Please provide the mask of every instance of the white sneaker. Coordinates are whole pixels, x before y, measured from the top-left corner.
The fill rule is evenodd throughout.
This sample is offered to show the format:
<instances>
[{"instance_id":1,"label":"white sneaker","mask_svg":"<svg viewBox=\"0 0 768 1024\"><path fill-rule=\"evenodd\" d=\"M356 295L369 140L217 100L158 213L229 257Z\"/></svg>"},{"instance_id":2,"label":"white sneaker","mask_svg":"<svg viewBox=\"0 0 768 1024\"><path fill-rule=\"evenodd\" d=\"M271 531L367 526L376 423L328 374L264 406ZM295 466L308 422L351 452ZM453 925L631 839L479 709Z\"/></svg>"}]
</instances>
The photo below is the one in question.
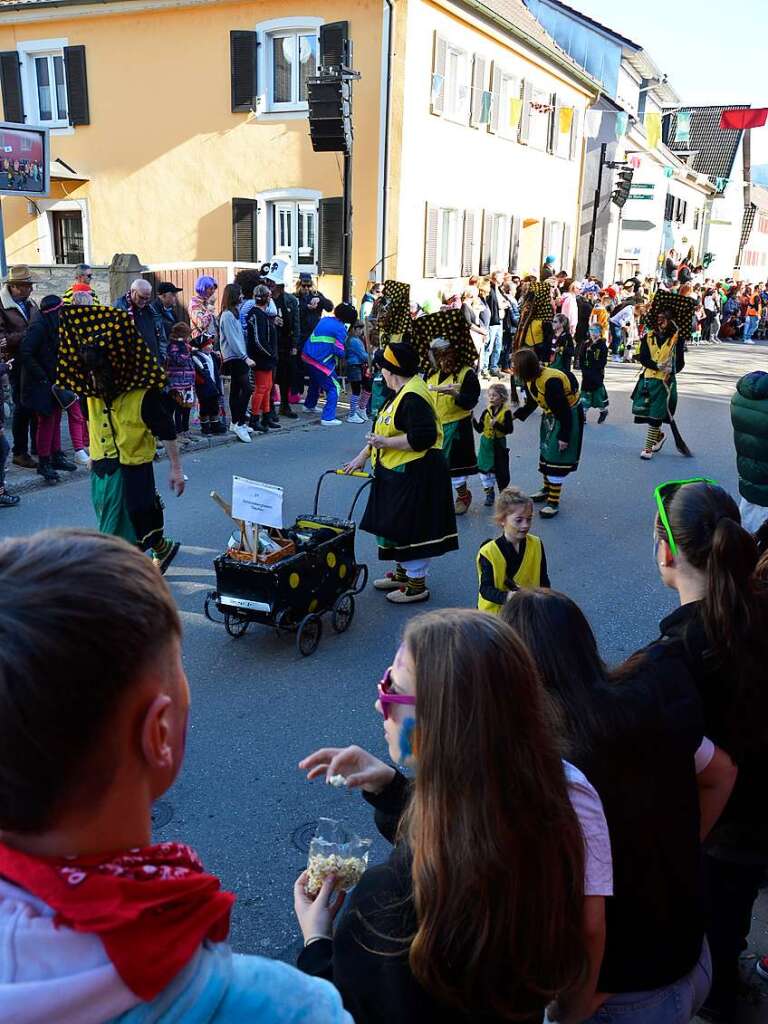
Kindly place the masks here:
<instances>
[{"instance_id":1,"label":"white sneaker","mask_svg":"<svg viewBox=\"0 0 768 1024\"><path fill-rule=\"evenodd\" d=\"M248 432L249 435L253 435L255 431L254 430L250 425L244 425L244 429Z\"/></svg>"},{"instance_id":2,"label":"white sneaker","mask_svg":"<svg viewBox=\"0 0 768 1024\"><path fill-rule=\"evenodd\" d=\"M342 421L338 419L326 420L321 419L320 423L323 426L329 427L342 425Z\"/></svg>"},{"instance_id":3,"label":"white sneaker","mask_svg":"<svg viewBox=\"0 0 768 1024\"><path fill-rule=\"evenodd\" d=\"M239 425L232 426L232 431L242 443L251 443L251 436L245 426Z\"/></svg>"},{"instance_id":4,"label":"white sneaker","mask_svg":"<svg viewBox=\"0 0 768 1024\"><path fill-rule=\"evenodd\" d=\"M757 343L752 339L745 339L743 343L746 345L754 345Z\"/></svg>"},{"instance_id":5,"label":"white sneaker","mask_svg":"<svg viewBox=\"0 0 768 1024\"><path fill-rule=\"evenodd\" d=\"M346 417L346 422L353 424L362 424L368 421L357 413L350 415Z\"/></svg>"},{"instance_id":6,"label":"white sneaker","mask_svg":"<svg viewBox=\"0 0 768 1024\"><path fill-rule=\"evenodd\" d=\"M88 451L85 449L80 449L74 452L74 460L77 465L86 466L90 464L90 457Z\"/></svg>"},{"instance_id":7,"label":"white sneaker","mask_svg":"<svg viewBox=\"0 0 768 1024\"><path fill-rule=\"evenodd\" d=\"M311 415L315 415L317 411L316 408L309 408L305 405L301 405L301 410L304 414Z\"/></svg>"}]
</instances>

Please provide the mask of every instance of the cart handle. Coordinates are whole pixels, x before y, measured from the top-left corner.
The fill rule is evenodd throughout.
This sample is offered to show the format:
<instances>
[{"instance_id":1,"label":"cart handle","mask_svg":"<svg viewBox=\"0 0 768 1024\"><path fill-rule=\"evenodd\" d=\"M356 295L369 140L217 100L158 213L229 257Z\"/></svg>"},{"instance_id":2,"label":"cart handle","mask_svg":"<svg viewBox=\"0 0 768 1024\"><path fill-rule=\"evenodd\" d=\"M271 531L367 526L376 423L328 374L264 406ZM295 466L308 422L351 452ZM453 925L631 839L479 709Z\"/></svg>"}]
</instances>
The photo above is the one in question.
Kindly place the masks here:
<instances>
[{"instance_id":1,"label":"cart handle","mask_svg":"<svg viewBox=\"0 0 768 1024\"><path fill-rule=\"evenodd\" d=\"M335 476L351 476L359 478L365 478L363 483L356 492L351 505L347 518L351 520L359 497L365 488L369 486L373 479L372 475L362 471L354 471L351 473L345 473L343 469L332 469L324 472L319 477L316 489L314 503L313 514L318 514L320 492L322 483L325 477L330 475Z\"/></svg>"}]
</instances>

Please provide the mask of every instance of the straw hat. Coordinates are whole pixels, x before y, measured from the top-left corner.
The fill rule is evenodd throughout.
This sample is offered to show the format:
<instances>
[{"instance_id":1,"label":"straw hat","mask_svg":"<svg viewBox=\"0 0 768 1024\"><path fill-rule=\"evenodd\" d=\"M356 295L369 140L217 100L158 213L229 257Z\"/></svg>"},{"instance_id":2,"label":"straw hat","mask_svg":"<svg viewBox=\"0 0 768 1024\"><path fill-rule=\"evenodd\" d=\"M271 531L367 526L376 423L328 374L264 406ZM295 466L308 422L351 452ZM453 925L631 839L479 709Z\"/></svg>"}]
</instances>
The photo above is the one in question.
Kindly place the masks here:
<instances>
[{"instance_id":1,"label":"straw hat","mask_svg":"<svg viewBox=\"0 0 768 1024\"><path fill-rule=\"evenodd\" d=\"M32 284L37 283L39 279L32 275L29 266L21 264L9 267L8 274L3 283L10 285L13 284Z\"/></svg>"}]
</instances>

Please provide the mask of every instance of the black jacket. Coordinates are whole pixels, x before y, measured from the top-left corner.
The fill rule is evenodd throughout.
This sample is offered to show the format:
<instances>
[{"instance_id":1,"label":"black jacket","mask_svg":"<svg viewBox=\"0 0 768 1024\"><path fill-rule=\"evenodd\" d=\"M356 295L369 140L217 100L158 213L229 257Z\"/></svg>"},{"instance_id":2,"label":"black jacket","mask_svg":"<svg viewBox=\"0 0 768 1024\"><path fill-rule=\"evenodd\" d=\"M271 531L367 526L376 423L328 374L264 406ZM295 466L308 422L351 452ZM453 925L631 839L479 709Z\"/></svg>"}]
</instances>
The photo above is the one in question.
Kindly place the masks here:
<instances>
[{"instance_id":1,"label":"black jacket","mask_svg":"<svg viewBox=\"0 0 768 1024\"><path fill-rule=\"evenodd\" d=\"M150 303L141 308L134 307L128 294L119 298L115 304L116 308L132 313L135 326L137 331L158 363L161 367L165 360L166 338L164 329L157 314Z\"/></svg>"},{"instance_id":2,"label":"black jacket","mask_svg":"<svg viewBox=\"0 0 768 1024\"><path fill-rule=\"evenodd\" d=\"M407 845L399 843L386 863L369 868L348 898L348 905L338 924L333 940L319 940L302 950L298 960L298 967L306 973L331 980L341 993L346 1008L358 1024L425 1024L438 1021L442 1024L501 1024L501 1019L475 1014L467 1016L438 1004L414 979L408 963L409 941L417 927L411 882L411 856ZM363 795L374 808L377 828L389 842L394 842L398 824L408 798L409 782L398 773L392 783L378 796ZM541 1024L544 1006L541 1011L527 1020Z\"/></svg>"},{"instance_id":3,"label":"black jacket","mask_svg":"<svg viewBox=\"0 0 768 1024\"><path fill-rule=\"evenodd\" d=\"M580 362L582 373L582 391L591 392L603 385L608 351L606 341L601 340L585 345L582 351Z\"/></svg>"},{"instance_id":4,"label":"black jacket","mask_svg":"<svg viewBox=\"0 0 768 1024\"><path fill-rule=\"evenodd\" d=\"M716 653L709 642L698 602L692 602L678 608L660 623L661 634L682 643L687 664L694 678L703 706L705 734L732 757L738 768L738 776L729 802L708 840L708 847L727 859L768 863L768 805L765 798L765 775L768 764L768 722L763 747L741 757L729 734L728 724L733 704L733 682L728 661Z\"/></svg>"},{"instance_id":5,"label":"black jacket","mask_svg":"<svg viewBox=\"0 0 768 1024\"><path fill-rule=\"evenodd\" d=\"M165 307L159 298L150 303L149 307L156 319L156 325L162 333L163 339L163 359L168 344L170 333L174 325L179 322L175 307Z\"/></svg>"},{"instance_id":6,"label":"black jacket","mask_svg":"<svg viewBox=\"0 0 768 1024\"><path fill-rule=\"evenodd\" d=\"M271 317L255 305L248 316L246 328L246 350L249 358L253 360L256 369L264 371L273 370L277 367L278 357L278 343L277 330Z\"/></svg>"},{"instance_id":7,"label":"black jacket","mask_svg":"<svg viewBox=\"0 0 768 1024\"><path fill-rule=\"evenodd\" d=\"M577 321L577 325L574 336L574 339L577 345L583 343L586 339L588 334L588 330L592 309L592 304L584 297L577 295L577 310L578 314Z\"/></svg>"},{"instance_id":8,"label":"black jacket","mask_svg":"<svg viewBox=\"0 0 768 1024\"><path fill-rule=\"evenodd\" d=\"M320 292L313 291L309 293L301 293L297 296L299 305L300 337L300 344L302 344L310 337L321 317L325 314L333 311L333 303ZM310 302L316 298L318 302L315 308L310 308Z\"/></svg>"},{"instance_id":9,"label":"black jacket","mask_svg":"<svg viewBox=\"0 0 768 1024\"><path fill-rule=\"evenodd\" d=\"M54 399L50 387L55 383L59 341L59 316L57 311L38 315L31 323L21 342L21 398L24 406L41 415L48 415L53 411Z\"/></svg>"}]
</instances>

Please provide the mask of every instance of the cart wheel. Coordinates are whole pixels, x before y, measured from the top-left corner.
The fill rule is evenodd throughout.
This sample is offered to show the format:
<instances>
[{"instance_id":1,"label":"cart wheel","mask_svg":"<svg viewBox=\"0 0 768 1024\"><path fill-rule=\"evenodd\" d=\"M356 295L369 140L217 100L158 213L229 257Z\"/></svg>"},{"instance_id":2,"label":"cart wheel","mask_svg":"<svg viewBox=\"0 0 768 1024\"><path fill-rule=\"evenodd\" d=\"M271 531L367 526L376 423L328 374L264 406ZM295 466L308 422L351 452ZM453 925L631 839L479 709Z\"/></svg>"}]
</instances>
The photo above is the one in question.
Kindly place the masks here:
<instances>
[{"instance_id":1,"label":"cart wheel","mask_svg":"<svg viewBox=\"0 0 768 1024\"><path fill-rule=\"evenodd\" d=\"M245 634L250 623L249 619L241 616L236 613L226 612L224 615L224 625L227 632L232 638L237 639L242 638Z\"/></svg>"},{"instance_id":2,"label":"cart wheel","mask_svg":"<svg viewBox=\"0 0 768 1024\"><path fill-rule=\"evenodd\" d=\"M332 615L332 627L339 634L345 632L350 626L354 616L355 608L355 602L352 592L345 592L339 596L333 606Z\"/></svg>"},{"instance_id":3,"label":"cart wheel","mask_svg":"<svg viewBox=\"0 0 768 1024\"><path fill-rule=\"evenodd\" d=\"M356 595L361 593L365 588L368 582L369 576L369 570L367 564L362 563L357 565L357 572L354 585L351 592Z\"/></svg>"},{"instance_id":4,"label":"cart wheel","mask_svg":"<svg viewBox=\"0 0 768 1024\"><path fill-rule=\"evenodd\" d=\"M217 608L216 602L217 600L217 595L215 591L211 591L206 596L204 604L204 612L205 616L209 621L220 624L223 622L223 618L214 618L211 612L211 606Z\"/></svg>"},{"instance_id":5,"label":"cart wheel","mask_svg":"<svg viewBox=\"0 0 768 1024\"><path fill-rule=\"evenodd\" d=\"M306 657L314 653L318 646L322 635L322 621L320 616L316 614L308 614L301 622L298 628L297 639L297 646L299 651L302 656Z\"/></svg>"},{"instance_id":6,"label":"cart wheel","mask_svg":"<svg viewBox=\"0 0 768 1024\"><path fill-rule=\"evenodd\" d=\"M295 624L291 622L291 608L283 608L278 612L274 622L274 626L278 637L282 637L295 628Z\"/></svg>"}]
</instances>

